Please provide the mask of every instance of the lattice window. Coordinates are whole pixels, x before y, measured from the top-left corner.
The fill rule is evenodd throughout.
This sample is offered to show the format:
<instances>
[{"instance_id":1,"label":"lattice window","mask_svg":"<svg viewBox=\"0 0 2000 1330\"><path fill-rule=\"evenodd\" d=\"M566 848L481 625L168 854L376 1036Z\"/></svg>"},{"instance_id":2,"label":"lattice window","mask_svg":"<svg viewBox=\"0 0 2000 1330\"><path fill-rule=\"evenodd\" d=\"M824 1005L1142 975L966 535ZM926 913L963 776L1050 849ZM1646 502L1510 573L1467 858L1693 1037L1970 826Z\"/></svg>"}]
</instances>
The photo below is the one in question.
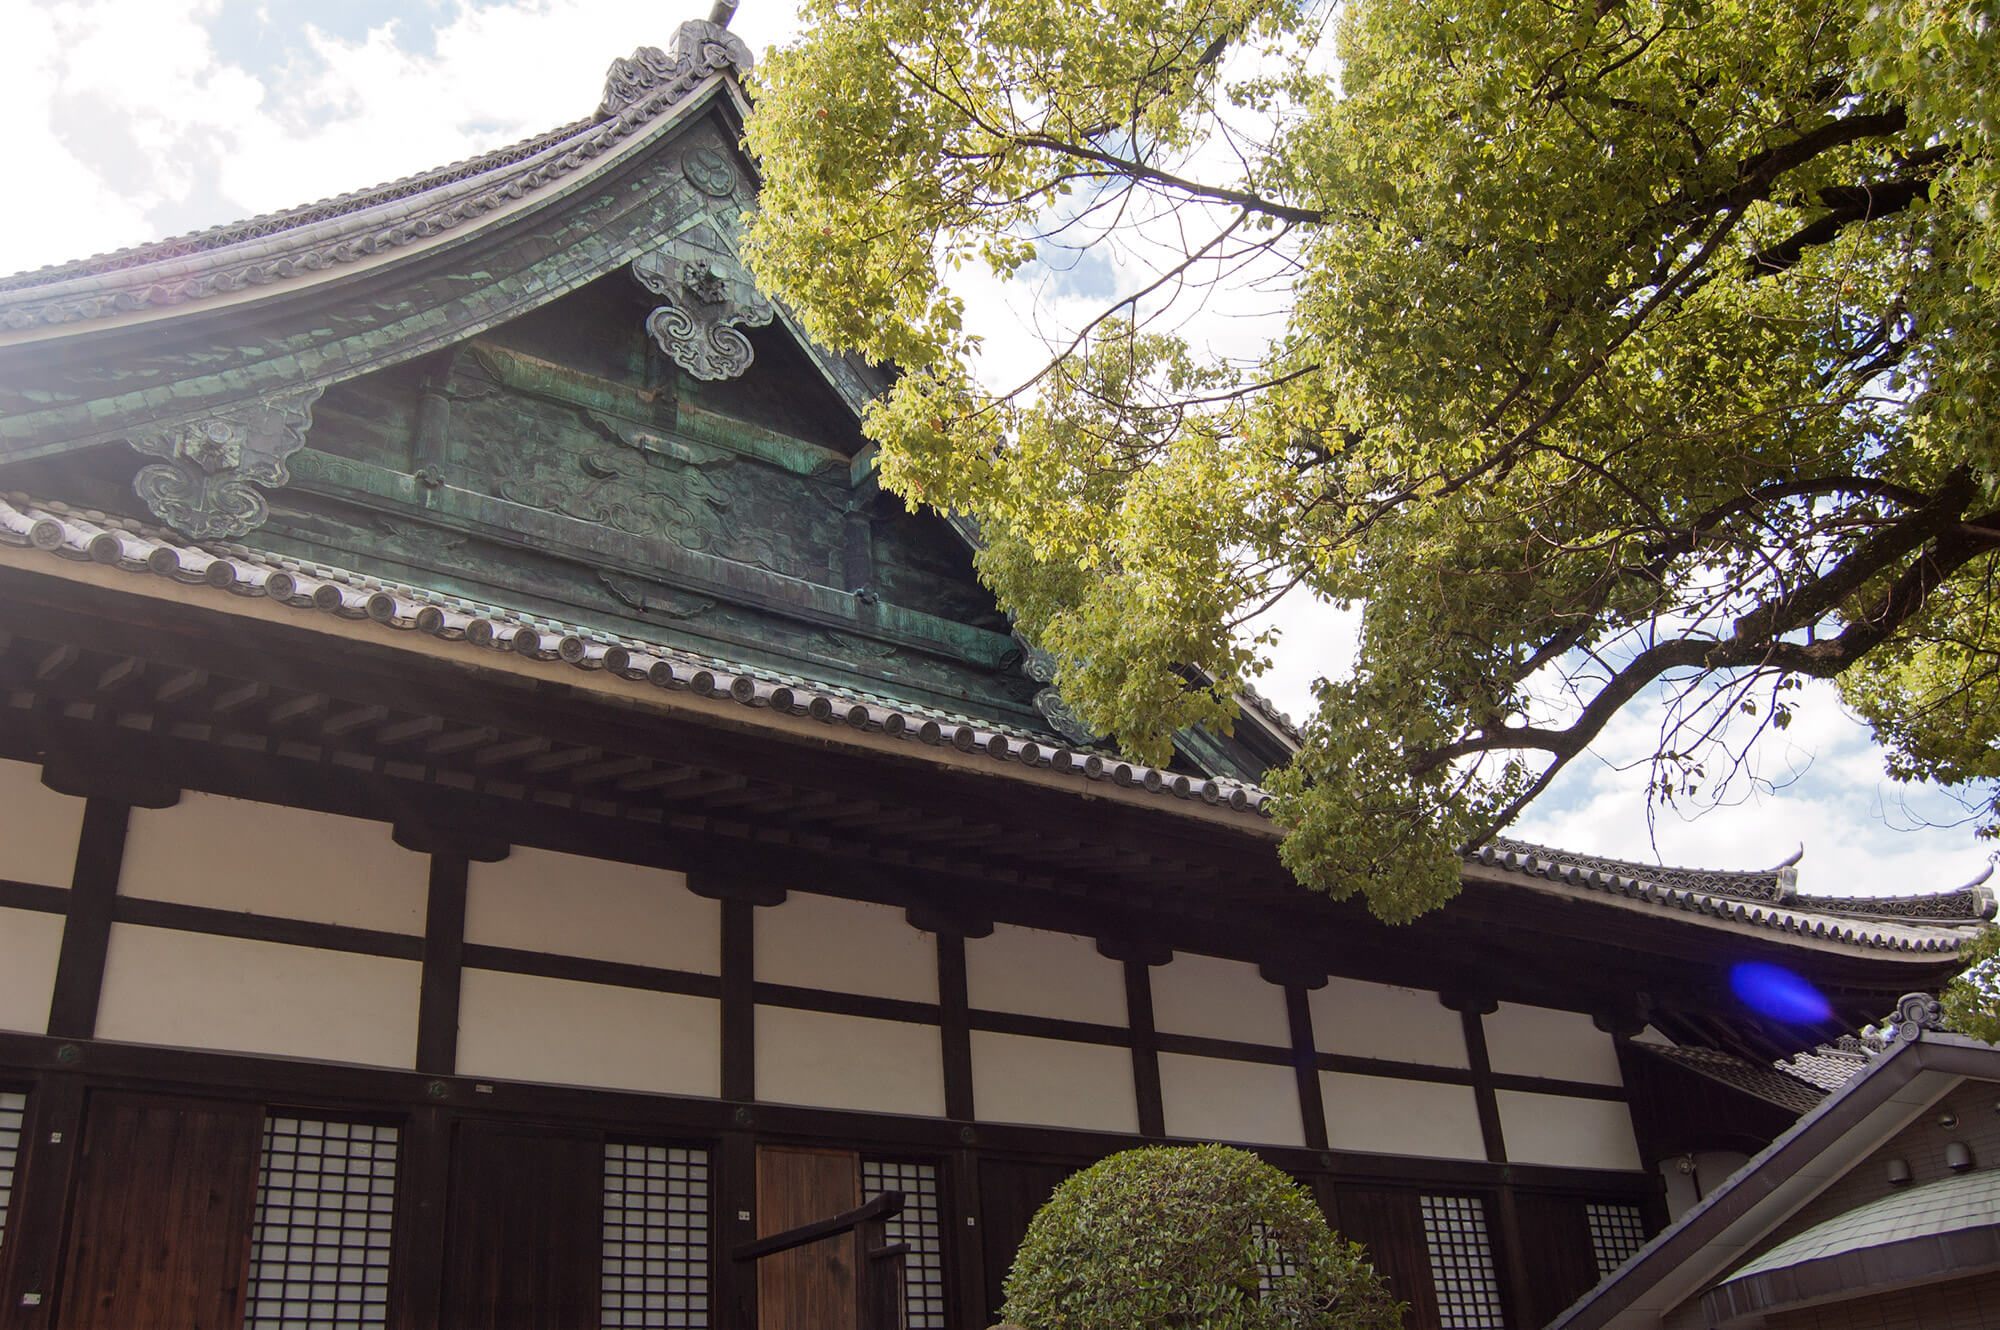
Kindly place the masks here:
<instances>
[{"instance_id":1,"label":"lattice window","mask_svg":"<svg viewBox=\"0 0 2000 1330\"><path fill-rule=\"evenodd\" d=\"M1647 1239L1642 1212L1637 1206L1592 1203L1586 1205L1586 1216L1598 1272L1601 1279L1614 1272L1642 1248Z\"/></svg>"},{"instance_id":2,"label":"lattice window","mask_svg":"<svg viewBox=\"0 0 2000 1330\"><path fill-rule=\"evenodd\" d=\"M904 1193L903 1211L885 1224L887 1241L908 1243L910 1250L905 1259L905 1301L907 1330L943 1330L947 1325L943 1246L944 1230L936 1166L932 1164L884 1160L862 1161L863 1200L894 1190Z\"/></svg>"},{"instance_id":3,"label":"lattice window","mask_svg":"<svg viewBox=\"0 0 2000 1330\"><path fill-rule=\"evenodd\" d=\"M244 1330L319 1330L323 1327L364 1327L385 1325L399 1132L395 1127L270 1114L266 1117L253 1223L250 1274Z\"/></svg>"},{"instance_id":4,"label":"lattice window","mask_svg":"<svg viewBox=\"0 0 2000 1330\"><path fill-rule=\"evenodd\" d=\"M709 1324L709 1159L707 1150L613 1142L605 1144L603 1229L600 1326L605 1330L640 1330L644 1328L699 1330Z\"/></svg>"},{"instance_id":5,"label":"lattice window","mask_svg":"<svg viewBox=\"0 0 2000 1330\"><path fill-rule=\"evenodd\" d=\"M0 1247L4 1247L12 1191L17 1169L26 1103L25 1094L0 1091Z\"/></svg>"},{"instance_id":6,"label":"lattice window","mask_svg":"<svg viewBox=\"0 0 2000 1330\"><path fill-rule=\"evenodd\" d=\"M1422 1196L1421 1209L1441 1330L1504 1330L1505 1326L1483 1202L1474 1196Z\"/></svg>"}]
</instances>

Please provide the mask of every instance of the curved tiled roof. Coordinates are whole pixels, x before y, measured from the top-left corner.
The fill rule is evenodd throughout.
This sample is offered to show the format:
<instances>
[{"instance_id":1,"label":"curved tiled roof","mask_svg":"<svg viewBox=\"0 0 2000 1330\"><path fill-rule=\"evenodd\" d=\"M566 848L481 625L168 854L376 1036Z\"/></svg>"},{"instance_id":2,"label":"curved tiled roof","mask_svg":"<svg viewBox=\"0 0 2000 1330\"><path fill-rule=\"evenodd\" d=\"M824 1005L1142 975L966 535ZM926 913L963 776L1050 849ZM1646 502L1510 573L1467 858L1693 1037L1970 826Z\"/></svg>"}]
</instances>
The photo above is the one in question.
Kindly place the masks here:
<instances>
[{"instance_id":1,"label":"curved tiled roof","mask_svg":"<svg viewBox=\"0 0 2000 1330\"><path fill-rule=\"evenodd\" d=\"M1586 892L1620 897L1671 911L1696 914L1816 939L1902 952L1951 952L1972 935L1972 928L1995 916L1995 897L1982 883L1931 898L1899 898L1961 903L1963 914L1889 919L1868 912L1875 903L1865 898L1801 897L1795 893L1796 874L1790 864L1764 872L1730 872L1664 868L1567 852L1524 842L1497 839L1467 855L1467 862L1564 885Z\"/></svg>"},{"instance_id":2,"label":"curved tiled roof","mask_svg":"<svg viewBox=\"0 0 2000 1330\"><path fill-rule=\"evenodd\" d=\"M669 55L648 47L612 64L604 103L593 116L474 158L331 199L124 250L0 278L0 329L19 331L62 325L219 296L297 278L432 238L513 203L587 166L679 105L715 74L748 71L751 56L740 39L711 23L683 23Z\"/></svg>"}]
</instances>

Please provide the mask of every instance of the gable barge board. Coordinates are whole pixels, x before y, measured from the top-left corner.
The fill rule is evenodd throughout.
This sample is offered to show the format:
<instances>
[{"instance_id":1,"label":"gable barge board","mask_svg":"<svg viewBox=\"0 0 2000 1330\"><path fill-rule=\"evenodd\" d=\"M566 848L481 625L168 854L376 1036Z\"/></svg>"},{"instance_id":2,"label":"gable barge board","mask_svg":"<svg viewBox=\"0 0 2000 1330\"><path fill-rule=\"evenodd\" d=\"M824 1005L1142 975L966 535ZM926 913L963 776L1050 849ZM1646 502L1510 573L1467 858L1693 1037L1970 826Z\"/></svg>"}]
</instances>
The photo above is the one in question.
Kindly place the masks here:
<instances>
[{"instance_id":1,"label":"gable barge board","mask_svg":"<svg viewBox=\"0 0 2000 1330\"><path fill-rule=\"evenodd\" d=\"M716 97L717 82L613 150L620 160L592 167L535 194L500 217L369 263L346 265L325 279L274 294L263 291L180 310L152 311L115 325L84 324L30 341L0 333L0 345L9 345L7 378L0 380L0 455L13 462L51 454L261 396L335 382L443 350L627 264L703 206L703 196L676 171L660 170L659 156L697 136L741 164L735 139L702 112ZM160 336L163 316L172 332ZM88 405L88 424L76 414Z\"/></svg>"}]
</instances>

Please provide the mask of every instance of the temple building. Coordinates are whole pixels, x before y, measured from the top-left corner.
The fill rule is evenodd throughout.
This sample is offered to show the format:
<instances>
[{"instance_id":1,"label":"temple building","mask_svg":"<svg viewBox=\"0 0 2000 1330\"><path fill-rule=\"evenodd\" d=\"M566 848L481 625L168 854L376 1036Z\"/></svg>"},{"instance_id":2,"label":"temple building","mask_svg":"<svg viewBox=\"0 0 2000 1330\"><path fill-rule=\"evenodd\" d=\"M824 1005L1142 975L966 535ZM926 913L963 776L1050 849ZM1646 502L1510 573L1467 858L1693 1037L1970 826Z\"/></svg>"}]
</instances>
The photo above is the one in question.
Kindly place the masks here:
<instances>
[{"instance_id":1,"label":"temple building","mask_svg":"<svg viewBox=\"0 0 2000 1330\"><path fill-rule=\"evenodd\" d=\"M1755 874L1648 868L1503 841L1466 858L1460 897L1404 928L1304 890L1282 869L1259 778L1294 749L1290 724L1251 696L1232 735L1184 731L1167 767L1131 764L1079 722L973 573L968 531L881 492L858 420L883 371L816 348L753 283L735 248L757 173L739 147L749 53L724 27L698 22L612 66L601 105L578 121L488 155L321 203L0 281L0 1327L715 1327L719 1330L976 1330L995 1319L1015 1245L1056 1182L1137 1142L1222 1141L1248 1145L1307 1184L1427 1328L1542 1327L1676 1220L1710 1212L1720 1179L1825 1108L1809 1052L1942 982L1995 903L1986 887L1861 902L1807 894L1796 862ZM1782 965L1828 997L1826 1019L1791 1025L1748 1011L1729 991L1734 965ZM893 1193L901 1210L774 1255L756 1243ZM893 1316L877 1306L869 1233L907 1248Z\"/></svg>"}]
</instances>

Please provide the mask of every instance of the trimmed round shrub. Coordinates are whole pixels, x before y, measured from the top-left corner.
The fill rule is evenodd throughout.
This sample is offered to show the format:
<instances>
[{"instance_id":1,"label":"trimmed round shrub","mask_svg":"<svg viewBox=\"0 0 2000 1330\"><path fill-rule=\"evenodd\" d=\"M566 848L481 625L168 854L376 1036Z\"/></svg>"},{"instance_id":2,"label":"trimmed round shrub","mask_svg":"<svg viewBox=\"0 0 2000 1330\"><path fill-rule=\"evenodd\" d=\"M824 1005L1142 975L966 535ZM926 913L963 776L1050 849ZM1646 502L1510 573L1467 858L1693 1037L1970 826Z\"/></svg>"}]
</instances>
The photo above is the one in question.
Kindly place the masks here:
<instances>
[{"instance_id":1,"label":"trimmed round shrub","mask_svg":"<svg viewBox=\"0 0 2000 1330\"><path fill-rule=\"evenodd\" d=\"M1005 1320L1028 1330L1400 1330L1403 1310L1377 1279L1362 1247L1337 1237L1312 1199L1287 1175L1246 1152L1217 1146L1185 1148L1148 1147L1114 1155L1064 1182L1032 1220L1006 1283Z\"/></svg>"}]
</instances>

